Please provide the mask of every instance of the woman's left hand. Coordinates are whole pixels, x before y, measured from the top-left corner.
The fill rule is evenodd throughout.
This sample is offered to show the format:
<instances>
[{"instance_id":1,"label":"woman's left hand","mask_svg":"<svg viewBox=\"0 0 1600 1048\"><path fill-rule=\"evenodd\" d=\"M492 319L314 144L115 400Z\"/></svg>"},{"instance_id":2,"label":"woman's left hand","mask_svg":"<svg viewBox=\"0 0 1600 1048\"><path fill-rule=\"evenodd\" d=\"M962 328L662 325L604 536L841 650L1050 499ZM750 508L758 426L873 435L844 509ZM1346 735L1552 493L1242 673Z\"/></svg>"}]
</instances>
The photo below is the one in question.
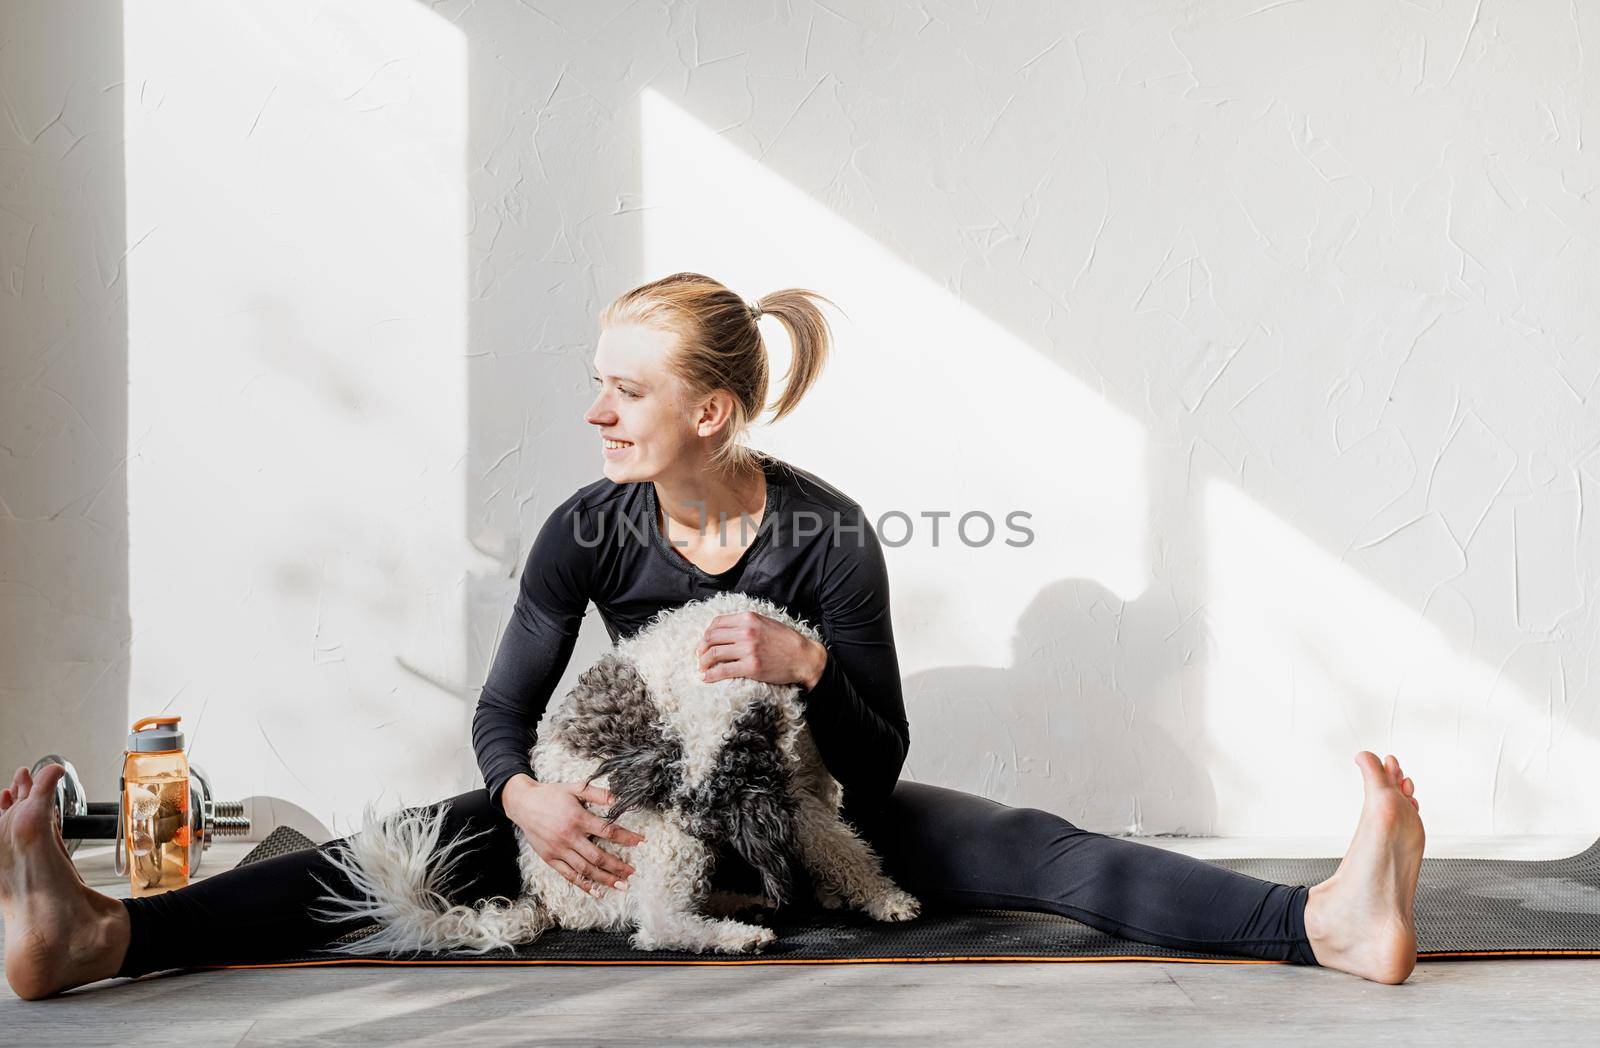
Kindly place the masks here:
<instances>
[{"instance_id":1,"label":"woman's left hand","mask_svg":"<svg viewBox=\"0 0 1600 1048\"><path fill-rule=\"evenodd\" d=\"M717 616L706 629L697 653L703 680L709 682L727 678L742 677L774 684L799 684L808 689L816 685L826 664L827 654L825 647L788 626L754 612L742 612Z\"/></svg>"}]
</instances>

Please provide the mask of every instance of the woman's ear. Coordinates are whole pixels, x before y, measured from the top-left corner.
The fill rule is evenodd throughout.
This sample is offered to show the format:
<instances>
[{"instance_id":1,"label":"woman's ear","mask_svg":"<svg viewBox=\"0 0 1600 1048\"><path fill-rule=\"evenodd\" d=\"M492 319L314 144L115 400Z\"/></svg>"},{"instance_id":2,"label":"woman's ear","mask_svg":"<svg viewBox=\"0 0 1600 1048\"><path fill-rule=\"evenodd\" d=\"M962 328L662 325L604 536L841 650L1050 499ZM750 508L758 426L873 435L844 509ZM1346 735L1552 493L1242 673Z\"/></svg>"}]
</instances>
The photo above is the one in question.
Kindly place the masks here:
<instances>
[{"instance_id":1,"label":"woman's ear","mask_svg":"<svg viewBox=\"0 0 1600 1048\"><path fill-rule=\"evenodd\" d=\"M728 390L718 389L709 394L700 403L696 410L695 423L698 436L709 437L716 435L732 419L734 400L733 396Z\"/></svg>"}]
</instances>

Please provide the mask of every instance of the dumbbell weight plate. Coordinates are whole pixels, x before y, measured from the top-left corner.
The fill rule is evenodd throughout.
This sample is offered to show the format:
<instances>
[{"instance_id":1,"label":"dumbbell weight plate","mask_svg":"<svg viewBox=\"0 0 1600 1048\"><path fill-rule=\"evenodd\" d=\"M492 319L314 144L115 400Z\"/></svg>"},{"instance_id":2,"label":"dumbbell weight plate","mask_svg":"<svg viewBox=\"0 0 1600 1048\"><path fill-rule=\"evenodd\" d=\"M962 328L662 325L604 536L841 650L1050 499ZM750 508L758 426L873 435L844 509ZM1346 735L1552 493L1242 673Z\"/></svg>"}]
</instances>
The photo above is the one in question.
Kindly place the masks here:
<instances>
[{"instance_id":1,"label":"dumbbell weight plate","mask_svg":"<svg viewBox=\"0 0 1600 1048\"><path fill-rule=\"evenodd\" d=\"M31 775L36 778L39 772L50 764L61 764L66 772L57 782L55 793L58 830L64 823L64 819L69 816L85 816L89 814L89 804L80 778L71 762L56 754L49 754L36 761L31 770ZM64 843L69 855L75 853L80 842L77 838L64 838Z\"/></svg>"}]
</instances>

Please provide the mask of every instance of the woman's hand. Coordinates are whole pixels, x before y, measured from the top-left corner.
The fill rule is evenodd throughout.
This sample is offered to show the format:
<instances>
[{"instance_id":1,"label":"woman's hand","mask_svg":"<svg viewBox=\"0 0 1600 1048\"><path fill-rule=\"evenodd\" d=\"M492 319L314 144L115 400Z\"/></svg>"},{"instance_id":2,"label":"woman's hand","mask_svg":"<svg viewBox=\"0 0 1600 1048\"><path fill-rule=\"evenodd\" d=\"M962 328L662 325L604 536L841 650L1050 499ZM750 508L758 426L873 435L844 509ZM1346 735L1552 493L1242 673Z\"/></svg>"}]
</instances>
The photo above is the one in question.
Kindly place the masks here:
<instances>
[{"instance_id":1,"label":"woman's hand","mask_svg":"<svg viewBox=\"0 0 1600 1048\"><path fill-rule=\"evenodd\" d=\"M804 636L792 628L753 611L716 616L707 628L697 653L703 680L708 682L733 677L742 677L774 684L799 684L808 689L815 687L826 665L827 652L823 645Z\"/></svg>"},{"instance_id":2,"label":"woman's hand","mask_svg":"<svg viewBox=\"0 0 1600 1048\"><path fill-rule=\"evenodd\" d=\"M602 894L601 884L626 891L626 881L635 870L619 857L600 848L592 838L602 838L628 847L640 843L646 838L615 823L606 821L586 809L582 802L609 806L614 802L610 792L600 787L578 783L542 783L523 773L513 777L502 790L502 800L506 814L518 825L539 857L569 881L597 898Z\"/></svg>"}]
</instances>

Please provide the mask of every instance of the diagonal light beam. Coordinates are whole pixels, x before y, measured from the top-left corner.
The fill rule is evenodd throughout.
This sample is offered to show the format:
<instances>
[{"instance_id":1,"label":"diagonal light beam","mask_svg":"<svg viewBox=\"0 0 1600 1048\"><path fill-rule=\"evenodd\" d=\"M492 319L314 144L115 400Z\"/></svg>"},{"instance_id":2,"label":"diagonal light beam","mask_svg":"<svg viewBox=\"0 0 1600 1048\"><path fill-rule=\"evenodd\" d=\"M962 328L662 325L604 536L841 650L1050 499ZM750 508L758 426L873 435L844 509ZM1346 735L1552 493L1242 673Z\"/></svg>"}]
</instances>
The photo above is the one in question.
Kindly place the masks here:
<instances>
[{"instance_id":1,"label":"diagonal light beam","mask_svg":"<svg viewBox=\"0 0 1600 1048\"><path fill-rule=\"evenodd\" d=\"M833 318L838 350L801 411L756 436L756 443L826 480L862 503L886 544L908 540L888 551L903 671L955 664L1003 665L1010 659L1013 628L1024 609L1045 582L1070 577L1094 579L1125 600L1136 598L1147 586L1145 440L1142 428L1049 359L713 132L653 89L641 98L645 274L650 278L690 269L714 276L749 298L783 287L806 286L834 300L850 319ZM761 322L774 353L774 390L788 363L788 347L776 320ZM976 510L990 515L995 537L985 545L981 518L969 518L968 545L953 532L957 519ZM1031 514L1019 522L1034 534L1029 545L1023 532L1006 525L1013 510ZM936 541L931 514L944 511ZM912 526L884 515L905 513Z\"/></svg>"}]
</instances>

